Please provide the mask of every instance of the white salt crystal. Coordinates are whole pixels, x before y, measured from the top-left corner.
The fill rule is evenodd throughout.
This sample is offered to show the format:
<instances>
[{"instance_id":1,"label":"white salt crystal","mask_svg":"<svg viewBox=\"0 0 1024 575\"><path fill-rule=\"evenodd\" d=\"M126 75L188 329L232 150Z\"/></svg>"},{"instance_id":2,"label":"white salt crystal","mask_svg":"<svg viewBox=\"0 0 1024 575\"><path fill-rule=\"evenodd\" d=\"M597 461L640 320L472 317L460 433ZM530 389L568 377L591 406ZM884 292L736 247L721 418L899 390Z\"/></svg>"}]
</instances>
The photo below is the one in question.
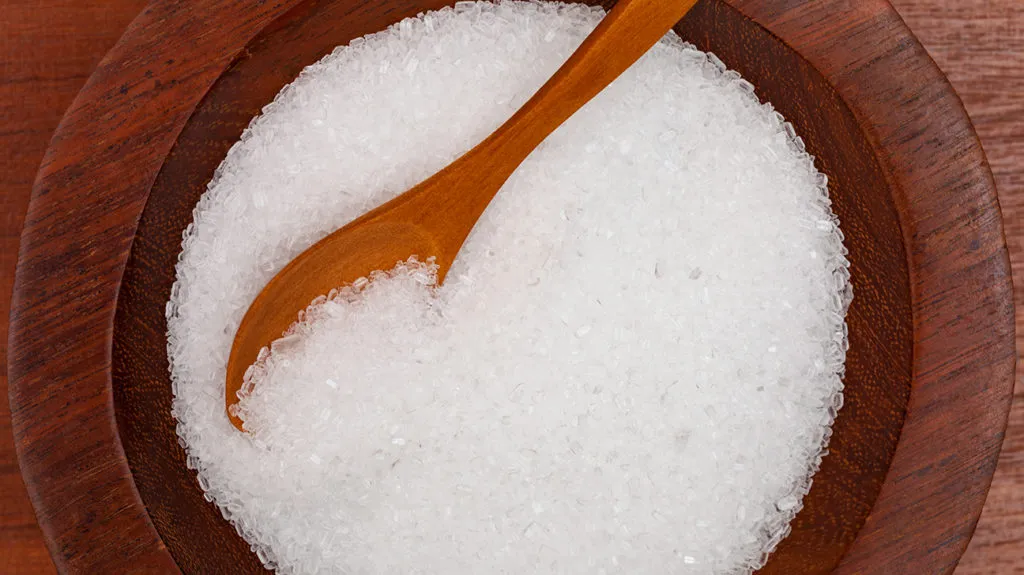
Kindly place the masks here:
<instances>
[{"instance_id":1,"label":"white salt crystal","mask_svg":"<svg viewBox=\"0 0 1024 575\"><path fill-rule=\"evenodd\" d=\"M786 511L791 510L798 506L800 502L796 496L792 495L788 495L778 501L777 506L779 510Z\"/></svg>"},{"instance_id":2,"label":"white salt crystal","mask_svg":"<svg viewBox=\"0 0 1024 575\"><path fill-rule=\"evenodd\" d=\"M563 4L462 2L353 42L306 69L251 125L217 171L186 232L168 312L168 345L180 437L206 494L252 545L261 561L283 573L748 573L786 534L819 461L839 402L846 341L842 317L849 300L848 267L826 186L790 125L721 62L669 36L544 143L516 172L474 229L444 286L434 287L431 262L408 262L319 299L287 341L262 352L239 410L252 434L239 434L223 415L223 376L234 331L258 290L290 259L335 229L431 175L486 136L550 76L602 17L599 9Z\"/></svg>"}]
</instances>

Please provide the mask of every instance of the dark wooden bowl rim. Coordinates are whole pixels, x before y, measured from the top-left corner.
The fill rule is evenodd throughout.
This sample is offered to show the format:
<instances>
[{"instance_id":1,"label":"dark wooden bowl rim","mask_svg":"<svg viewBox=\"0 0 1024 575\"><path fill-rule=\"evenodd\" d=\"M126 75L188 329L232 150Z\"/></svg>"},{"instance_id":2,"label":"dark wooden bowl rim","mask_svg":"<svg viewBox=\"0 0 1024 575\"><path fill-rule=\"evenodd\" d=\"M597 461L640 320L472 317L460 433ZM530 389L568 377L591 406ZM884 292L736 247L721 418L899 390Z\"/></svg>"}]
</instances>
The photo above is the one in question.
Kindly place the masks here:
<instances>
[{"instance_id":1,"label":"dark wooden bowl rim","mask_svg":"<svg viewBox=\"0 0 1024 575\"><path fill-rule=\"evenodd\" d=\"M138 222L157 173L197 103L250 39L301 0L170 0L153 2L139 15L88 81L60 123L37 177L23 232L12 305L9 350L10 399L16 445L22 472L53 559L62 572L104 573L129 567L138 572L178 572L178 568L154 527L134 483L118 433L111 388L111 350L119 287ZM860 122L893 190L908 257L914 329L912 390L902 434L882 490L863 527L835 573L904 572L950 573L967 545L981 511L995 466L1010 406L1015 358L1012 293L1009 266L994 185L983 151L955 92L886 0L724 0L731 6L784 42L820 72Z\"/></svg>"}]
</instances>

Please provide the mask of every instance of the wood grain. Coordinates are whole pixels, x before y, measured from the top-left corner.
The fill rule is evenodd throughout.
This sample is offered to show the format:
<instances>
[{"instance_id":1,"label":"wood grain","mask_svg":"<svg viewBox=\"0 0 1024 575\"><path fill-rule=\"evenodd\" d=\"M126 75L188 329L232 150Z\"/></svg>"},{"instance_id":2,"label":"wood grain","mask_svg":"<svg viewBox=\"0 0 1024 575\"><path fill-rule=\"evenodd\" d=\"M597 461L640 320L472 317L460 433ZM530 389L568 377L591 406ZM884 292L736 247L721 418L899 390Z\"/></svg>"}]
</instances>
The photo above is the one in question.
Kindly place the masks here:
<instances>
[{"instance_id":1,"label":"wood grain","mask_svg":"<svg viewBox=\"0 0 1024 575\"><path fill-rule=\"evenodd\" d=\"M982 135L999 184L1004 209L1007 213L1009 242L1014 263L1020 262L1022 254L1020 220L1009 216L1014 203L1024 202L1021 192L1021 117L1022 90L1021 85L1021 12L1014 0L960 2L955 5L937 0L900 0L896 3L913 27L925 26L931 33L918 31L936 58L951 76ZM1015 413L986 512L960 570L966 573L1005 573L1020 567L1021 547L1020 531L1024 518L1020 493L1024 490L1024 462L1020 456L1024 422L1019 409ZM18 190L7 185L5 180L4 205L18 205ZM46 21L46 5L32 4L39 21ZM7 266L0 271L0 287L8 288L9 275ZM5 503L3 525L10 524ZM994 506L1001 489L1004 494L998 507ZM18 229L5 219L5 230ZM51 116L58 117L60 107L50 110ZM988 119L989 132L979 114ZM0 559L0 572L13 572L5 569ZM960 68L951 71L949 63ZM114 6L104 6L110 10L114 15ZM975 89L976 100L969 95ZM966 18L958 21L950 16Z\"/></svg>"},{"instance_id":2,"label":"wood grain","mask_svg":"<svg viewBox=\"0 0 1024 575\"><path fill-rule=\"evenodd\" d=\"M102 57L113 45L144 4L144 0L107 0L101 3L72 0L1 0L0 5L0 573L7 575L35 575L53 573L54 569L31 508L15 459L7 395L6 339L8 314L20 233L34 177L52 134L68 106Z\"/></svg>"},{"instance_id":3,"label":"wood grain","mask_svg":"<svg viewBox=\"0 0 1024 575\"><path fill-rule=\"evenodd\" d=\"M126 36L138 40L126 49L123 40L102 60L66 113L42 162L42 172L57 175L64 182L59 191L43 176L37 178L24 224L27 229L42 226L59 235L76 228L90 231L84 241L63 243L22 234L8 342L8 370L14 437L20 465L40 524L58 570L82 573L177 571L175 564L156 534L133 486L112 418L96 417L110 402L109 373L95 367L109 362L109 343L101 334L109 332L114 310L99 302L115 299L123 263L104 259L106 249L129 250L136 217L122 218L124 208L140 210L146 198L133 192L147 189L162 159L195 102L236 53L239 39L246 39L288 8L284 2L224 2L217 6L184 1L150 3L126 29ZM60 281L50 289L29 293L18 286L32 280L22 263L29 259L36 273L55 278L61 270L74 270L84 281L74 284ZM146 105L138 105L139 95L157 89L152 70L171 67L176 73L165 85L194 93L193 99L170 97L146 99ZM201 34L194 29L162 26L173 14L190 13L195 23L219 21L216 32ZM61 149L77 148L89 157L87 164L70 166L61 159ZM45 422L32 437L22 434L18 417ZM88 208L68 209L77 193L97 200ZM62 411L62 420L51 420L40 411L47 404ZM37 463L55 457L62 461L59 469L42 470ZM19 354L20 343L37 344L50 341L34 353ZM73 544L86 531L95 534L90 545ZM237 17L220 22L218 9L233 10ZM52 313L60 308L60 317L30 319L32 315ZM38 387L19 395L19 381ZM45 208L37 202L42 197L56 201ZM70 385L62 389L49 386L60 379ZM47 244L56 250L46 257L41 252Z\"/></svg>"},{"instance_id":4,"label":"wood grain","mask_svg":"<svg viewBox=\"0 0 1024 575\"><path fill-rule=\"evenodd\" d=\"M1019 0L896 0L895 5L957 90L983 143L997 185L1014 277L1017 318L1017 350L1024 350L1024 4ZM1024 572L1024 387L1019 364L1014 404L996 474L978 527L957 571L958 575L1001 575Z\"/></svg>"}]
</instances>

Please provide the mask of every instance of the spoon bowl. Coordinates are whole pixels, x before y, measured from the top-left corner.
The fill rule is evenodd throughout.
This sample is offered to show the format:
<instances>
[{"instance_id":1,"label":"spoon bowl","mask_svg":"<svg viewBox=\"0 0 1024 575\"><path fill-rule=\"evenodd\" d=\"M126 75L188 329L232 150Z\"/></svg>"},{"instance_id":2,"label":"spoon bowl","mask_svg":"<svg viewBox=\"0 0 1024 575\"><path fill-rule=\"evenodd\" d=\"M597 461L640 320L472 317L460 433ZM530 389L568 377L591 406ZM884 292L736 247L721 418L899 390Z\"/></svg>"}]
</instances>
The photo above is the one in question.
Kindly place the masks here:
<instances>
[{"instance_id":1,"label":"spoon bowl","mask_svg":"<svg viewBox=\"0 0 1024 575\"><path fill-rule=\"evenodd\" d=\"M292 260L262 289L248 309L236 333L226 371L225 409L232 424L243 431L243 421L233 412L250 367L258 359L260 351L282 335L314 298L413 256L433 260L438 267L438 282L442 282L464 241L484 210L511 174L545 138L633 64L689 11L697 0L620 0L556 73L505 124L463 156L417 186L332 233Z\"/></svg>"}]
</instances>

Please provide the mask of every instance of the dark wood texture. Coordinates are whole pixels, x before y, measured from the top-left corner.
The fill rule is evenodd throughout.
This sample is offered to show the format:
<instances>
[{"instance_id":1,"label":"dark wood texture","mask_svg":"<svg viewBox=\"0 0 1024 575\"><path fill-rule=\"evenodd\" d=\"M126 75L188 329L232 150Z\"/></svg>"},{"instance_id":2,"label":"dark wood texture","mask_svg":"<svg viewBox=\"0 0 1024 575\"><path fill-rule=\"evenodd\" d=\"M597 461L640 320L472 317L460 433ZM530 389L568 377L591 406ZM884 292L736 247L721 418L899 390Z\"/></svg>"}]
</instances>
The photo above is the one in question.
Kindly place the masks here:
<instances>
[{"instance_id":1,"label":"dark wood texture","mask_svg":"<svg viewBox=\"0 0 1024 575\"><path fill-rule=\"evenodd\" d=\"M138 213L145 203L146 191L175 137L201 95L248 38L287 8L283 3L239 1L208 5L185 1L151 4L130 24L121 42L105 57L71 105L45 155L25 220L25 229L48 228L46 235L23 234L13 296L8 368L14 436L22 472L39 521L59 570L80 573L174 571L175 563L154 530L132 481L116 431L109 386L110 328L124 259L108 257L119 251L127 255ZM81 240L60 237L74 228L85 233ZM81 282L59 277L63 272L79 275ZM155 78L158 69L174 77ZM215 33L200 32L215 24ZM236 17L220 19L233 11Z\"/></svg>"},{"instance_id":2,"label":"dark wood texture","mask_svg":"<svg viewBox=\"0 0 1024 575\"><path fill-rule=\"evenodd\" d=\"M933 572L927 567L934 567L934 572L948 571L962 550L978 512L987 482L984 478L991 474L991 464L994 459L993 434L998 435L999 427L998 417L1000 396L1004 399L1008 396L1009 378L1009 365L1006 339L1010 333L1007 314L1008 287L1005 282L1006 277L1005 260L1001 258L998 242L991 234L998 231L991 218L991 189L983 168L977 160L977 147L964 123L962 113L949 102L950 95L926 60L921 58L920 47L899 37L905 32L891 13L885 11L885 4L871 3L853 9L841 2L834 8L842 15L844 10L852 10L845 14L850 27L844 29L844 33L857 35L862 39L873 31L878 32L877 26L888 33L885 39L891 40L888 45L883 41L868 45L862 54L835 54L836 50L829 52L816 43L824 38L811 33L809 37L802 37L800 31L815 30L814 23L819 14L803 12L798 8L791 7L787 14L758 14L754 9L738 2L734 4L763 22L779 37L783 38L809 60L813 67L798 58L789 60L792 66L789 70L802 80L796 83L783 74L773 80L769 71L762 69L761 76L755 83L763 93L775 94L771 98L781 109L787 89L791 95L802 93L807 90L822 98L827 105L818 106L819 110L814 107L806 107L802 118L798 118L788 111L784 110L801 128L812 151L825 158L827 153L826 147L830 145L843 147L832 140L842 141L844 137L848 138L847 149L856 151L859 145L870 152L864 161L866 166L877 161L886 176L886 181L877 184L891 192L904 224L904 233L902 238L910 248L910 278L914 283L903 285L908 295L907 299L902 300L904 309L909 310L909 294L914 293L913 311L916 319L915 336L914 395L911 400L907 431L896 454L893 467L882 489L882 495L867 523L867 528L853 545L841 569L850 572L877 572L880 567L892 568L894 572L902 571L913 572ZM857 520L849 524L849 529L837 529L834 534L825 533L819 524L827 523L831 515L819 508L820 520L814 520L814 504L809 498L809 507L795 525L795 532L776 556L784 559L788 547L797 550L790 553L793 561L809 561L808 566L821 566L830 561L837 559L836 545L843 545L843 538L856 535ZM176 446L162 447L165 437L151 436L147 438L144 434L133 432L145 430L131 428L125 424L127 411L123 408L136 399L130 395L149 393L156 395L167 395L166 387L162 392L156 378L148 383L156 385L121 385L131 380L119 376L127 373L130 377L134 370L126 368L116 372L115 376L119 421L126 449L132 457L132 442L142 446L139 455L163 457L173 461L176 456L180 459L180 452L175 456ZM154 500L147 497L144 476L135 458L132 466L136 473L135 479L144 495L154 522L178 561L180 566L187 571L195 570L182 563L180 553L175 551L176 545L184 548L196 560L199 554L195 549L195 534L200 528L194 527L187 531L178 527L179 540L175 544L165 532L168 526L162 526L159 517L161 510L168 517L181 510L166 507L190 507L179 502L185 497L179 493L166 500ZM867 308L863 320L865 330L856 330L851 317L851 329L868 343L851 350L851 356L865 345L874 345L876 350L882 348L887 341L883 338L900 332L887 332L888 325L900 326L901 321L909 319L910 315L901 316L898 297L892 308ZM736 17L729 8L705 2L702 6L706 27L701 26L692 39L699 42L712 42L711 46L731 65L742 69L741 63L731 61L726 56L728 44L718 45L713 42L722 42L723 38L716 36L712 39L699 37L708 29L728 30L730 26L738 26L744 19ZM923 101L907 103L908 95L899 93L900 85L892 85L890 78L888 83L871 75L884 73L886 58L894 58L910 75L911 79L923 79L932 81L920 84L912 83L907 84L927 87ZM23 361L28 367L25 373L53 373L65 378L64 382L45 381L27 381L25 386L33 386L38 391L58 384L69 385L78 374L68 373L67 366L54 372L47 372L47 358L23 357ZM203 143L217 145L221 135L218 130L229 132L234 128L220 126L217 122L197 123L198 113L188 124L196 126L195 152L202 154ZM840 127L846 122L860 119L851 131L840 130L838 136L816 132L818 143L806 129L808 125L812 127L815 121L820 121L819 115L835 116ZM141 199L129 202L120 211L135 210L133 214L117 225L134 228L134 219L142 209L145 193L149 189L148 182L143 181L133 184L141 189L132 191L133 185L121 182L121 193L141 194ZM755 27L741 28L733 40L741 47L745 41L762 49L762 44L772 38ZM922 110L921 105L940 105L941 112L938 117L945 122L943 130L929 129L915 113ZM83 528L84 533L60 533L67 545L72 546L77 543L82 549L87 541L94 546L105 535ZM885 290L900 290L899 282L882 282L882 290L876 293L870 282L863 287L857 283L859 300L866 295L871 302L871 298L886 303ZM136 315L126 313L130 290L126 289L118 316L116 333L118 342L127 342L135 338L122 331L121 326ZM872 242L861 245L861 258L852 253L855 264L872 268L872 257L886 259L885 249L871 250ZM159 179L149 205L146 209L147 215L154 211L155 202L163 198L169 197L185 195L188 185L173 186L163 188L167 193L157 193L160 188ZM899 385L884 386L876 383L875 390L881 390L883 399L886 392L892 392L895 407L888 409L884 407L877 409L879 413L900 414L899 403ZM261 34L262 41L268 41L296 22L302 20L302 10L315 10L316 6L302 7L287 20L293 24L283 23L278 25L276 31ZM859 451L866 445L852 440L850 449L858 455L848 458L834 453L825 463L829 464L834 460L836 466L849 465L851 461L863 457ZM845 225L848 217L855 220L858 203L863 204L863 200L852 198L837 205ZM803 552L811 548L798 544L801 536L809 538L804 545L817 545L816 541L832 545L833 551L811 554ZM66 169L64 165L53 171L54 188L59 190L59 184L69 186ZM58 516L62 510L67 516L67 510L55 508L64 502L55 497L50 504L50 510L54 517L49 518L51 525L62 520ZM100 246L93 244L95 249L105 248L107 252L117 254L123 266L126 246L119 244L115 246ZM107 468L94 464L87 465L90 470L114 469L115 474L124 473L123 460L112 462ZM133 269L144 270L134 264L142 259L134 254L128 267L125 282L126 287L133 284ZM248 89L261 85L263 81L253 78L246 79L239 74L237 90L243 88ZM873 214L873 218L866 218L864 226L878 225L873 210L879 210L883 217L885 205L878 207L861 208ZM846 178L840 177L838 182L833 174L833 192L843 197L842 186L850 185ZM932 445L925 445L922 438L915 434L933 431L939 436ZM982 278L981 287L988 285L989 290L972 288L976 293L965 290L964 285L970 285L972 278ZM36 464L36 474L47 465L55 465L53 460L47 461L37 454L38 461L33 462L30 456L27 462ZM976 329L986 322L998 329L995 333L970 330L972 318ZM204 503L200 500L195 507L200 515L212 511L214 520L224 527L223 523L209 507L203 512ZM59 295L61 289L67 290L77 288L57 282L49 284L48 288ZM883 424L875 426L881 437L893 436L891 427ZM824 469L811 496L820 491L819 484L830 483L834 489L839 485L823 479L827 477ZM903 124L892 125L892 115L898 112L908 113ZM94 562L92 558L75 557L80 565L111 565L107 563ZM844 509L839 515L844 518L856 517L858 505L853 505L852 509ZM881 199L883 205L887 193L880 193L877 188L865 192L875 196L868 201ZM239 69L258 42L245 51L233 70ZM956 339L949 340L934 335L939 326ZM866 360L875 362L875 366L891 358L887 357L877 358L865 352ZM167 119L162 117L156 125L141 126L146 129L161 132L160 128ZM836 89L832 90L823 82L814 70L816 66ZM54 487L45 485L45 481L39 481L40 485L32 485L38 498L41 490ZM109 414L109 402L105 405L100 400L93 408ZM851 174L860 173L838 161L835 165L840 172L849 169ZM47 202L47 197L37 188L36 204ZM882 522L876 519L880 509L889 516L889 522ZM81 274L77 281L95 278L86 274L89 270L74 270ZM856 414L849 404L840 419L841 424L849 414ZM60 244L60 238L52 238L59 249L66 252L71 246ZM147 552L151 555L159 555L162 550L158 544ZM887 230L890 234L899 232L898 228L879 225L880 229ZM973 218L974 227L970 227L968 221L956 219L958 215ZM297 34L292 38L302 44L307 41L305 35ZM869 484L868 492L873 481L862 482L858 480L855 485L860 489ZM950 391L951 395L944 398L931 395L945 390ZM864 473L868 477L877 479L881 487L878 471ZM162 100L163 106L172 108L181 103ZM122 361L118 359L124 355L115 348L115 367ZM139 231L141 239L143 230L147 229L147 220L145 215ZM300 67L312 60L301 61L297 59L290 64ZM850 499L855 503L865 503L863 494L859 499L856 495ZM136 247L135 253L141 255L144 251L141 241ZM286 69L279 74L287 81L294 73L288 74ZM32 438L34 442L46 441L45 434ZM862 434L871 429L858 426L854 431ZM190 128L186 128L176 152L186 138ZM995 405L993 418L984 407ZM54 261L55 255L51 254L49 258L35 256L43 261ZM33 222L31 214L27 229L30 235L33 228ZM898 538L890 548L886 546L888 538ZM898 360L900 354L898 344L892 354ZM145 107L148 101L139 98L136 104ZM948 147L957 147L955 161ZM151 358L166 367L165 358ZM176 223L151 224L157 228L161 225L173 227ZM123 533L105 534L112 538L123 537ZM89 129L88 125L78 126L72 125L71 129ZM356 20L365 11L365 7L356 11ZM176 201L185 202L189 211L191 207L187 200L179 197ZM160 166L151 167L150 180ZM219 113L229 116L234 112L221 109ZM47 310L43 317L53 317L53 310ZM105 334L109 342L110 332L101 329L98 333ZM879 339L884 344L872 343L870 336ZM42 246L47 245L46 238L38 236ZM252 114L245 115L234 111L246 121ZM940 350L946 352L951 357L939 357ZM398 11L409 10L409 6L402 4ZM907 167L913 167L917 173L908 174ZM929 153L927 158L914 157L925 152ZM54 271L58 270L60 258L56 258ZM391 13L386 17L396 19L401 16ZM837 424L836 443L840 438L840 430ZM150 477L150 483L156 483L159 477ZM801 520L811 528L801 529ZM784 30L786 26L793 27L788 35ZM930 210L921 211L923 205L930 205ZM217 110L211 110L214 114L210 119L220 118L216 114ZM907 441L912 441L909 454L906 445ZM203 104L215 96L212 91ZM110 455L101 448L96 453ZM888 93L880 88L884 86L893 91ZM197 490L193 485L186 485L186 489ZM887 247L884 238L877 243ZM118 343L121 349L127 349L128 345ZM185 544L185 537L190 537L191 544ZM41 230L46 227L37 223L36 228ZM214 89L224 84L223 80L218 82ZM26 469L28 477L32 479L31 470ZM27 337L28 344L38 343ZM872 503L867 500L865 513ZM112 308L104 307L107 313L112 313ZM940 457L936 452L945 452L945 457ZM793 569L803 564L791 563ZM162 306L158 321L162 323ZM77 347L89 347L89 341L84 346L79 343ZM934 355L922 354L922 350L926 352L931 351ZM966 431L973 427L974 436ZM166 165L160 177L169 170ZM16 419L21 416L21 411L16 411ZM96 169L95 165L88 173L93 174ZM333 4L335 9L345 3ZM748 71L744 70L745 75L755 76ZM890 109L878 109L885 104ZM20 407L15 396L15 408ZM777 559L773 559L776 565L782 565ZM922 161L911 162L907 159L917 159ZM858 159L864 155L853 153ZM855 364L851 361L851 370L855 369ZM936 422L944 423L944 426L936 426ZM796 104L790 104L796 106L797 113L801 108ZM24 443L20 446L25 456ZM864 390L871 389L870 385L865 385ZM189 476L178 471L187 480ZM124 480L127 476L113 477ZM771 90L784 90L780 94ZM163 269L160 273L166 274L168 269ZM152 337L151 333L139 337ZM963 403L959 404L952 399L958 399ZM102 516L96 519L103 520L108 516ZM47 534L53 537L52 528ZM857 416L850 415L850 422ZM37 276L37 282L45 279ZM866 409L871 409L871 405L864 405ZM44 526L48 518L43 516ZM80 229L79 237L85 236ZM993 314L986 318L985 312ZM940 345L953 346L946 349ZM77 316L66 315L65 319ZM930 524L920 519L929 519ZM777 20L775 16L786 16ZM42 209L34 205L33 210ZM21 321L21 317L15 317L16 321ZM875 86L868 80L875 80ZM181 117L178 125L185 120ZM87 154L77 149L83 156ZM78 388L68 388L74 392ZM871 394L865 392L869 400ZM157 324L149 323L150 328ZM151 398L147 401L160 401ZM881 475L885 476L883 466ZM229 137L228 144L234 139ZM764 56L771 59L776 56ZM127 70L118 70L123 74ZM885 98L894 98L887 102ZM833 130L832 124L826 124ZM940 161L944 157L948 162ZM135 298L140 302L144 298ZM1005 403L1002 410L1005 415ZM916 421L918 427L912 427ZM268 96L261 103L268 101ZM67 148L64 153L71 153ZM129 237L133 230L128 230ZM775 87L769 85L774 81ZM962 178L958 183L956 177ZM142 118L148 117L139 113ZM164 128L171 131L175 128ZM277 79L272 78L270 84ZM56 443L51 436L50 441ZM283 37L277 40L283 42ZM112 179L106 185L111 185ZM165 371L162 377L166 379ZM151 471L157 467L151 466ZM986 300L983 295L991 299ZM48 368L55 369L55 365Z\"/></svg>"},{"instance_id":3,"label":"dark wood texture","mask_svg":"<svg viewBox=\"0 0 1024 575\"><path fill-rule=\"evenodd\" d=\"M982 141L997 185L1013 272L1017 307L1017 350L1024 350L1024 4L1019 0L900 0L895 3L900 13L950 79L962 100ZM958 575L1004 575L1024 572L1024 387L1020 379L1022 365L1018 367L1017 388L1006 437L993 483L976 532L957 570Z\"/></svg>"},{"instance_id":4,"label":"dark wood texture","mask_svg":"<svg viewBox=\"0 0 1024 575\"><path fill-rule=\"evenodd\" d=\"M33 180L51 136L68 106L102 57L114 44L144 4L144 0L106 0L102 3L71 0L0 0L0 573L7 575L44 575L54 570L16 464L7 397L6 345L9 307L20 234Z\"/></svg>"}]
</instances>

